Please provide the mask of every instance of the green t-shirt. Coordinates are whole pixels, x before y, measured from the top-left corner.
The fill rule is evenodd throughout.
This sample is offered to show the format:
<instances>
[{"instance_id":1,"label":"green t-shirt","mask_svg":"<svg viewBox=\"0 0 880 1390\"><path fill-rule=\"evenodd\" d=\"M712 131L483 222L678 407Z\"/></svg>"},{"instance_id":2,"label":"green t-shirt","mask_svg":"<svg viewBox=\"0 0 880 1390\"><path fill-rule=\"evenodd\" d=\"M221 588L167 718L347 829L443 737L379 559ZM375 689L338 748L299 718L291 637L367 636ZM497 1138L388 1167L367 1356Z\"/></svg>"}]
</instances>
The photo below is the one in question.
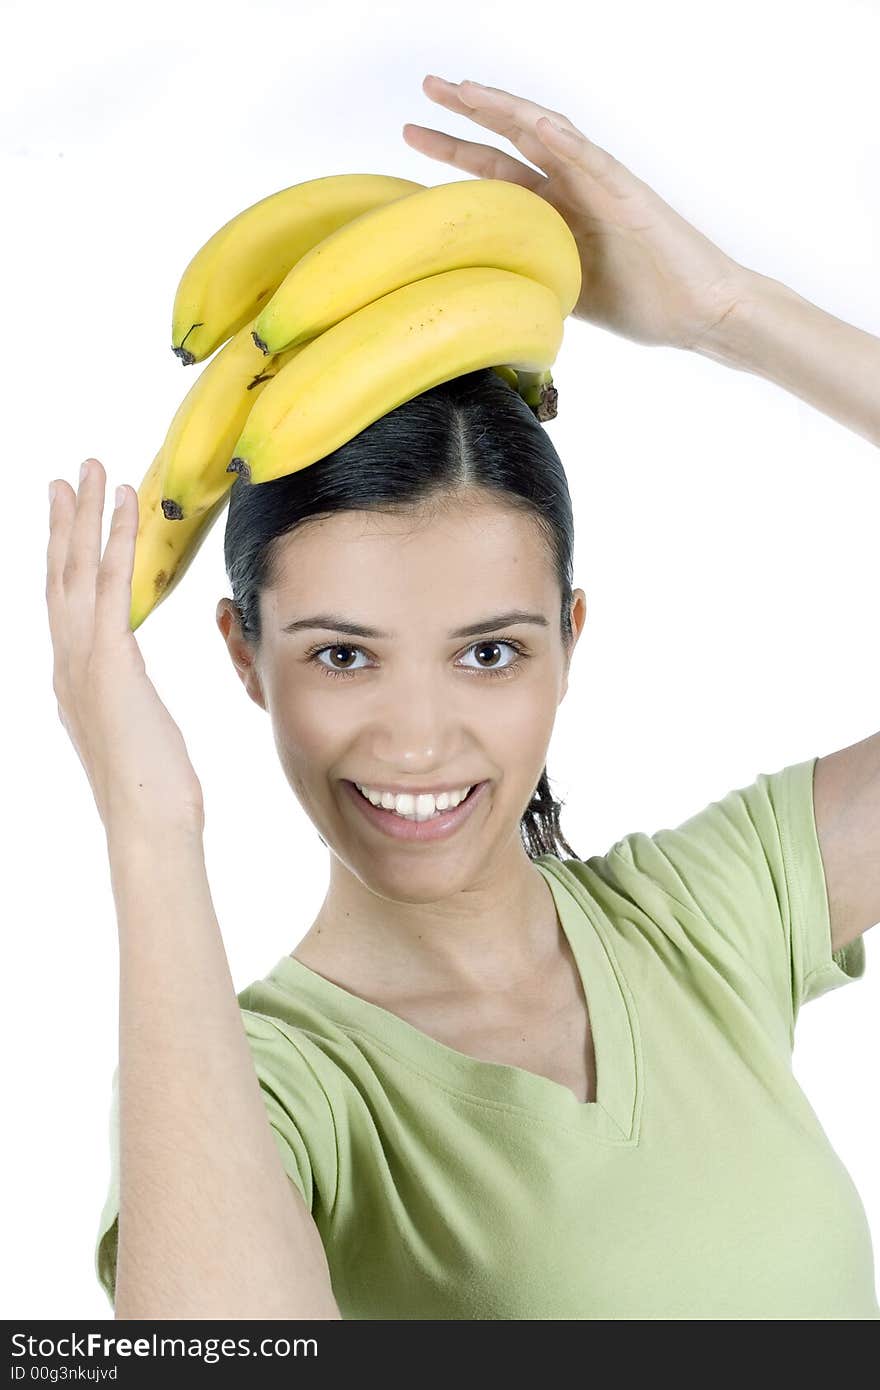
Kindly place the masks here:
<instances>
[{"instance_id":1,"label":"green t-shirt","mask_svg":"<svg viewBox=\"0 0 880 1390\"><path fill-rule=\"evenodd\" d=\"M861 1198L791 1070L795 1023L800 1005L865 973L864 938L832 955L828 900L813 814L813 757L732 791L676 828L627 835L606 854L583 861L544 855L535 861L549 884L588 999L596 1057L597 1099L581 1103L567 1087L520 1067L474 1059L327 980L289 955L237 995L273 1135L285 1170L302 1193L320 1230L341 1314L353 1319L879 1319L870 1231ZM118 1192L117 1066L111 1111L111 1177L94 1256L97 1276L112 1301L115 1280Z\"/></svg>"}]
</instances>

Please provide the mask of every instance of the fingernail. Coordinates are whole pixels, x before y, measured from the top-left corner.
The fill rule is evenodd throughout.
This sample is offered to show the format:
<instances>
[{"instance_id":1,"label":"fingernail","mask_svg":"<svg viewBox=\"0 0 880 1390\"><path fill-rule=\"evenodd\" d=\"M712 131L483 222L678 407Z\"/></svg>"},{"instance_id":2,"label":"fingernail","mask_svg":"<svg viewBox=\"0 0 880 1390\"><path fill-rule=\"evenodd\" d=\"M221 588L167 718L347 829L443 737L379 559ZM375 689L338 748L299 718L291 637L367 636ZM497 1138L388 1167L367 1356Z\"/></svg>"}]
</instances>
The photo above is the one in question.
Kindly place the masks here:
<instances>
[{"instance_id":1,"label":"fingernail","mask_svg":"<svg viewBox=\"0 0 880 1390\"><path fill-rule=\"evenodd\" d=\"M116 488L115 495L115 504L114 509L118 509L123 504L125 496L125 492L124 485L121 485Z\"/></svg>"},{"instance_id":2,"label":"fingernail","mask_svg":"<svg viewBox=\"0 0 880 1390\"><path fill-rule=\"evenodd\" d=\"M56 492L56 486L55 482L50 482L48 486L48 496L50 507L53 502Z\"/></svg>"},{"instance_id":3,"label":"fingernail","mask_svg":"<svg viewBox=\"0 0 880 1390\"><path fill-rule=\"evenodd\" d=\"M83 482L87 475L89 467L89 460L85 460L81 465L79 476L80 483Z\"/></svg>"}]
</instances>

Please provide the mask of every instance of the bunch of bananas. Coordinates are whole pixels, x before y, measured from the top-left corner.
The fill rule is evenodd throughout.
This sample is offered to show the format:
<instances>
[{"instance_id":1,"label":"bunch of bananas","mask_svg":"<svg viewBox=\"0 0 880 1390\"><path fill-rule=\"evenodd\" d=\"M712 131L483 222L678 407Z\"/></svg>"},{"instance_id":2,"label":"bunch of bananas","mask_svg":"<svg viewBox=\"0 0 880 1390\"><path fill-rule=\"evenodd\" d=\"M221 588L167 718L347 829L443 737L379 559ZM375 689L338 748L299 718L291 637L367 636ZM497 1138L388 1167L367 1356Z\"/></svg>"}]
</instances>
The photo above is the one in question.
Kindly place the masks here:
<instances>
[{"instance_id":1,"label":"bunch of bananas","mask_svg":"<svg viewBox=\"0 0 880 1390\"><path fill-rule=\"evenodd\" d=\"M581 273L576 241L561 215L535 192L504 180L472 179L429 187L390 175L350 174L313 179L271 195L233 217L202 246L183 272L173 306L172 349L185 366L204 361L222 345L182 402L138 491L139 523L132 582L131 628L136 629L179 581L227 500L238 471L257 484L292 473L323 458L390 410L441 382L489 366L519 391L541 421L555 417L557 396L550 369L562 342L563 324L580 295Z\"/></svg>"}]
</instances>

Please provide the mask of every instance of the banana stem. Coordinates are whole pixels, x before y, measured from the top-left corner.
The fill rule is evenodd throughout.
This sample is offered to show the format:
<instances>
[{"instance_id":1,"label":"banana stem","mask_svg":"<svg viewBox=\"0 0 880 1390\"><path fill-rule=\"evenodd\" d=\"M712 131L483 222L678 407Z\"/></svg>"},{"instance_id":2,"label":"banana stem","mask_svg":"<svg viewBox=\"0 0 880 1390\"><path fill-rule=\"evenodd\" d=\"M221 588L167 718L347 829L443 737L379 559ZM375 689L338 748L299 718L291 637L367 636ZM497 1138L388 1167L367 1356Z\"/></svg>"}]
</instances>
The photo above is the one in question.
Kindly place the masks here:
<instances>
[{"instance_id":1,"label":"banana stem","mask_svg":"<svg viewBox=\"0 0 880 1390\"><path fill-rule=\"evenodd\" d=\"M512 368L506 365L494 365L493 370L513 389L518 391L518 381L516 371Z\"/></svg>"},{"instance_id":2,"label":"banana stem","mask_svg":"<svg viewBox=\"0 0 880 1390\"><path fill-rule=\"evenodd\" d=\"M518 387L519 393L534 412L538 420L543 422L557 417L558 392L553 383L551 370L548 368L543 371L531 372L517 370Z\"/></svg>"}]
</instances>

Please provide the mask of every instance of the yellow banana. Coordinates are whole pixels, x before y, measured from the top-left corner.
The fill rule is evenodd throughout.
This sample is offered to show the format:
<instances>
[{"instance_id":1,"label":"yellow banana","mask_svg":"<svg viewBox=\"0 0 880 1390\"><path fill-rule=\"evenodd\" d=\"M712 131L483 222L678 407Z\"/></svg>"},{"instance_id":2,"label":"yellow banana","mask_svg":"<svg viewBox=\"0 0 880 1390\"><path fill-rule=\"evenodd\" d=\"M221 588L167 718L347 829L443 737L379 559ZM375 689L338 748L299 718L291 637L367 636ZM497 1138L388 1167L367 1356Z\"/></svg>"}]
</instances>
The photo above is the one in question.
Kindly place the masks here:
<instances>
[{"instance_id":1,"label":"yellow banana","mask_svg":"<svg viewBox=\"0 0 880 1390\"><path fill-rule=\"evenodd\" d=\"M250 320L203 369L178 408L164 440L138 490L138 527L132 581L131 627L134 632L179 581L228 500L233 480L225 470L229 455L254 402L277 370L302 351L297 347L267 360L254 345Z\"/></svg>"},{"instance_id":2,"label":"yellow banana","mask_svg":"<svg viewBox=\"0 0 880 1390\"><path fill-rule=\"evenodd\" d=\"M206 510L234 484L225 468L255 401L281 367L303 350L298 346L267 359L253 343L253 319L238 331L204 367L177 410L166 435L162 453L161 504L164 517L177 524Z\"/></svg>"},{"instance_id":3,"label":"yellow banana","mask_svg":"<svg viewBox=\"0 0 880 1390\"><path fill-rule=\"evenodd\" d=\"M173 304L172 349L186 366L205 360L215 349L257 314L296 262L314 246L345 223L382 204L421 191L425 186L414 181L376 174L341 174L313 179L276 192L239 213L214 233L189 262L179 283Z\"/></svg>"},{"instance_id":4,"label":"yellow banana","mask_svg":"<svg viewBox=\"0 0 880 1390\"><path fill-rule=\"evenodd\" d=\"M504 363L519 371L543 374L546 380L562 341L564 322L556 293L531 278L494 267L466 267L414 281L361 308L313 340L273 378L251 410L227 471L245 473L253 484L270 481L303 468L324 457L381 416L437 384L477 369Z\"/></svg>"},{"instance_id":5,"label":"yellow banana","mask_svg":"<svg viewBox=\"0 0 880 1390\"><path fill-rule=\"evenodd\" d=\"M555 292L563 319L576 305L581 289L580 257L575 239L564 218L548 201L524 186L501 179L468 179L422 189L362 213L311 247L289 271L257 316L255 342L267 354L310 340L369 303L408 283L459 268L485 266L506 269L541 283Z\"/></svg>"},{"instance_id":6,"label":"yellow banana","mask_svg":"<svg viewBox=\"0 0 880 1390\"><path fill-rule=\"evenodd\" d=\"M160 448L138 489L138 529L135 550L131 592L130 627L133 632L180 581L219 514L229 502L229 490L221 494L210 508L190 520L170 521L165 518L160 505L163 452Z\"/></svg>"}]
</instances>

